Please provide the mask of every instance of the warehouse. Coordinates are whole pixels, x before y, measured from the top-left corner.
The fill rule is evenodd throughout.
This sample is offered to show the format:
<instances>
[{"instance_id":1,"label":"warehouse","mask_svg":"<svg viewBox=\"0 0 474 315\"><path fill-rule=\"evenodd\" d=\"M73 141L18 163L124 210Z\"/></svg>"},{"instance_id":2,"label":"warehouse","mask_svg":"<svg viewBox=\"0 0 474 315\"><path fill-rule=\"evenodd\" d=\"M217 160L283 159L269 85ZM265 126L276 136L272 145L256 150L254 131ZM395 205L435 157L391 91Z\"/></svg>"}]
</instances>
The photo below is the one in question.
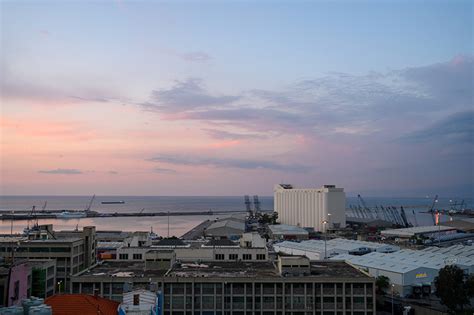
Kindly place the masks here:
<instances>
[{"instance_id":1,"label":"warehouse","mask_svg":"<svg viewBox=\"0 0 474 315\"><path fill-rule=\"evenodd\" d=\"M424 250L413 250L405 249L392 253L387 253L373 252L364 256L340 255L332 258L336 260L343 260L368 272L375 277L382 275L387 276L394 285L397 292L403 296L414 294L419 286L430 286L432 291L433 282L440 269L448 265L455 265L464 270L466 274L470 274L474 273L474 249L469 246L460 246L459 245L446 248L428 248Z\"/></svg>"},{"instance_id":2,"label":"warehouse","mask_svg":"<svg viewBox=\"0 0 474 315\"><path fill-rule=\"evenodd\" d=\"M386 253L391 252L398 251L400 247L392 245L380 243L360 241L337 238L337 239L328 240L325 245L325 240L311 240L299 242L294 242L286 241L274 244L275 251L293 255L302 255L306 256L311 260L319 260L324 258L326 252L326 257L334 257L340 254L351 254L358 255L375 251Z\"/></svg>"},{"instance_id":3,"label":"warehouse","mask_svg":"<svg viewBox=\"0 0 474 315\"><path fill-rule=\"evenodd\" d=\"M443 235L454 234L456 233L456 228L447 226L418 226L416 227L404 228L396 229L392 229L381 231L381 235L386 237L395 238L403 238L408 239L413 237L436 238Z\"/></svg>"},{"instance_id":4,"label":"warehouse","mask_svg":"<svg viewBox=\"0 0 474 315\"><path fill-rule=\"evenodd\" d=\"M215 238L223 238L232 239L236 240L240 238L245 231L246 227L244 222L237 220L233 218L223 219L215 222L210 225L204 232L205 236Z\"/></svg>"}]
</instances>

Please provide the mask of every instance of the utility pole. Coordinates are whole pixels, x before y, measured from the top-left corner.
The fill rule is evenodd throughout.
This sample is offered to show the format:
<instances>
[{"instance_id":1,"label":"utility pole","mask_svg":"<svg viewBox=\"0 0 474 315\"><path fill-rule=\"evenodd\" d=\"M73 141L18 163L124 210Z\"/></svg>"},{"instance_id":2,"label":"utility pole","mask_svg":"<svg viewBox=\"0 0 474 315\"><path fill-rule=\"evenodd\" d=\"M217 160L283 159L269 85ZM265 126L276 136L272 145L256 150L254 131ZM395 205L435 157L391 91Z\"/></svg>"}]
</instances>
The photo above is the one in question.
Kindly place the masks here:
<instances>
[{"instance_id":1,"label":"utility pole","mask_svg":"<svg viewBox=\"0 0 474 315\"><path fill-rule=\"evenodd\" d=\"M394 284L391 284L391 294L392 292L391 296L392 300L391 311L392 315L394 315Z\"/></svg>"}]
</instances>

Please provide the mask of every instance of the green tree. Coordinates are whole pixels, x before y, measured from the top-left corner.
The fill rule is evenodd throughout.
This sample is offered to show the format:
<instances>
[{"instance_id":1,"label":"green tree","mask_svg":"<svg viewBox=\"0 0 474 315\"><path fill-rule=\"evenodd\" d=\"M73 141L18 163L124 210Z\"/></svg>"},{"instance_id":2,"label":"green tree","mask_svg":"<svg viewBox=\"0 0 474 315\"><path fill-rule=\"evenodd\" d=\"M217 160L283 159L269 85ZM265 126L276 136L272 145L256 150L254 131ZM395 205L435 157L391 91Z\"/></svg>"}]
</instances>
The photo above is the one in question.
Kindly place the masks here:
<instances>
[{"instance_id":1,"label":"green tree","mask_svg":"<svg viewBox=\"0 0 474 315\"><path fill-rule=\"evenodd\" d=\"M384 294L385 292L388 288L390 284L390 281L388 277L381 275L376 278L376 289L378 294Z\"/></svg>"},{"instance_id":2,"label":"green tree","mask_svg":"<svg viewBox=\"0 0 474 315\"><path fill-rule=\"evenodd\" d=\"M271 215L272 224L277 224L278 216L278 212L273 212L272 217Z\"/></svg>"},{"instance_id":3,"label":"green tree","mask_svg":"<svg viewBox=\"0 0 474 315\"><path fill-rule=\"evenodd\" d=\"M454 265L449 265L439 270L439 275L435 278L434 282L436 290L436 294L444 305L446 305L452 314L456 314L457 310L463 310L464 306L469 304L469 299L473 296L474 290L474 279L472 276L466 277L462 269Z\"/></svg>"}]
</instances>

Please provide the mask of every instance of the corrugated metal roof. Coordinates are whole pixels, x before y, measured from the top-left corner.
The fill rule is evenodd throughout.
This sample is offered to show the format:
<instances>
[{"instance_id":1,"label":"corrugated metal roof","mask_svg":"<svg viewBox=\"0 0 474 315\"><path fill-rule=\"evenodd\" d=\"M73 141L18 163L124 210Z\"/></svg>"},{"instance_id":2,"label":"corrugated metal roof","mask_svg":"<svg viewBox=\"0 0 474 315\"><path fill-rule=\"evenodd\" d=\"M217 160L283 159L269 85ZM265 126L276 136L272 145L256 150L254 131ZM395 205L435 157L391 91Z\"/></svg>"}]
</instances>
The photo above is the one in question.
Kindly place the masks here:
<instances>
[{"instance_id":1,"label":"corrugated metal roof","mask_svg":"<svg viewBox=\"0 0 474 315\"><path fill-rule=\"evenodd\" d=\"M405 228L395 229L391 229L383 231L381 231L382 236L383 235L392 236L404 236L409 237L418 234L434 232L450 230L454 230L455 228L447 226L419 226L415 227Z\"/></svg>"}]
</instances>

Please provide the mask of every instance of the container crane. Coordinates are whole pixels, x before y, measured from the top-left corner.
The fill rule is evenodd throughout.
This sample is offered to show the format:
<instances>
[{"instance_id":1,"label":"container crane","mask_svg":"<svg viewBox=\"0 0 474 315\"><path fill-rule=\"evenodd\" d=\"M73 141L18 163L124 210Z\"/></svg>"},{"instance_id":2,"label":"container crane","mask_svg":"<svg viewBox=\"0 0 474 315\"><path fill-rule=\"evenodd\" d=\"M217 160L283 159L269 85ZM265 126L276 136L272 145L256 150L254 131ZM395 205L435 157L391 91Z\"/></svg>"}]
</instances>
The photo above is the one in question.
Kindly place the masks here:
<instances>
[{"instance_id":1,"label":"container crane","mask_svg":"<svg viewBox=\"0 0 474 315\"><path fill-rule=\"evenodd\" d=\"M261 212L260 203L258 196L259 195L255 195L253 196L253 200L255 211L255 215L260 212Z\"/></svg>"},{"instance_id":2,"label":"container crane","mask_svg":"<svg viewBox=\"0 0 474 315\"><path fill-rule=\"evenodd\" d=\"M416 210L412 209L414 219L415 225L416 226L418 226L418 224L415 211Z\"/></svg>"},{"instance_id":3,"label":"container crane","mask_svg":"<svg viewBox=\"0 0 474 315\"><path fill-rule=\"evenodd\" d=\"M405 227L409 227L410 225L407 219L405 211L402 205L400 208L401 213L401 217L405 226Z\"/></svg>"},{"instance_id":4,"label":"container crane","mask_svg":"<svg viewBox=\"0 0 474 315\"><path fill-rule=\"evenodd\" d=\"M251 207L251 203L250 198L248 195L245 195L244 198L244 203L246 207L246 211L248 212L249 216L252 216L253 215Z\"/></svg>"},{"instance_id":5,"label":"container crane","mask_svg":"<svg viewBox=\"0 0 474 315\"><path fill-rule=\"evenodd\" d=\"M371 210L367 205L365 201L359 193L358 195L358 199L361 204L362 204L363 208L367 214L367 217L370 218L374 218L373 214Z\"/></svg>"}]
</instances>

